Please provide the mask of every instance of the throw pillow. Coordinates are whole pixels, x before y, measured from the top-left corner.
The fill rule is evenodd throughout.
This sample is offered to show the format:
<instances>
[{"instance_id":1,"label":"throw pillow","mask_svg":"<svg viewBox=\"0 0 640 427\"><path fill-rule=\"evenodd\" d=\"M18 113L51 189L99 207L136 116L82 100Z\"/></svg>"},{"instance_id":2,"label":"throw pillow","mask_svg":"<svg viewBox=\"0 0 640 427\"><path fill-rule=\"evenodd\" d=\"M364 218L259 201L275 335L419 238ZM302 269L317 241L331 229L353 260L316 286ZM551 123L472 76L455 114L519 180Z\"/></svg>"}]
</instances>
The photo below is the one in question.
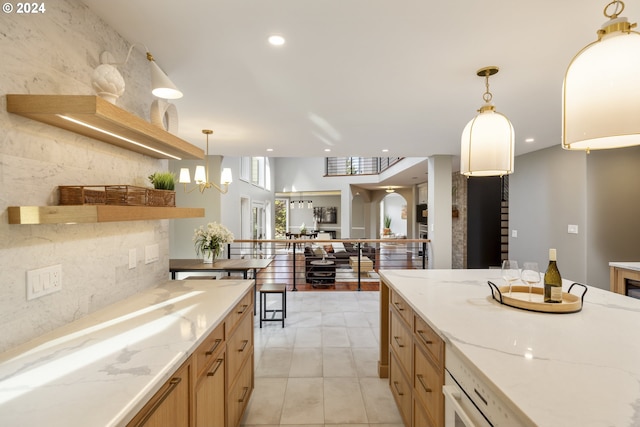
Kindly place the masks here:
<instances>
[{"instance_id":1,"label":"throw pillow","mask_svg":"<svg viewBox=\"0 0 640 427\"><path fill-rule=\"evenodd\" d=\"M324 250L328 253L332 253L334 252L332 244L326 244L328 245L324 245Z\"/></svg>"},{"instance_id":2,"label":"throw pillow","mask_svg":"<svg viewBox=\"0 0 640 427\"><path fill-rule=\"evenodd\" d=\"M322 257L324 253L323 248L319 247L318 247L313 250L315 256L320 257Z\"/></svg>"},{"instance_id":3,"label":"throw pillow","mask_svg":"<svg viewBox=\"0 0 640 427\"><path fill-rule=\"evenodd\" d=\"M334 253L345 252L346 252L346 250L344 244L341 242L337 242L332 244L333 249Z\"/></svg>"}]
</instances>

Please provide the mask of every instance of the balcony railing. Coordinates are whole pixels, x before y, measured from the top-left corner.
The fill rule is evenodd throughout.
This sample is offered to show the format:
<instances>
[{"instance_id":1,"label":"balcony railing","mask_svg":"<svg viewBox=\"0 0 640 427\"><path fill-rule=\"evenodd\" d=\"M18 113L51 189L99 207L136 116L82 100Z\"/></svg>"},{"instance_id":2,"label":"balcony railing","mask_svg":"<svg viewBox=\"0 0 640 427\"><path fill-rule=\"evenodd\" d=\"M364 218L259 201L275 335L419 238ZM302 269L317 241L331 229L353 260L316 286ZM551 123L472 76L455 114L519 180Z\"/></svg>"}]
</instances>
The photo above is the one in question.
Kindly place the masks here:
<instances>
[{"instance_id":1,"label":"balcony railing","mask_svg":"<svg viewBox=\"0 0 640 427\"><path fill-rule=\"evenodd\" d=\"M324 240L299 238L301 239L249 240L237 240L226 246L224 258L236 259L245 258L272 259L269 267L258 271L256 279L258 283L285 283L292 292L299 289L322 288L341 290L377 290L379 283L378 269L426 269L428 265L429 239L338 239ZM305 252L305 247L325 248L325 254ZM312 264L311 261L321 261L324 257L325 263ZM346 253L339 251L340 244L344 245Z\"/></svg>"},{"instance_id":2,"label":"balcony railing","mask_svg":"<svg viewBox=\"0 0 640 427\"><path fill-rule=\"evenodd\" d=\"M325 159L325 176L363 175L379 174L402 159L401 157L378 157L374 158L354 157L329 157Z\"/></svg>"}]
</instances>

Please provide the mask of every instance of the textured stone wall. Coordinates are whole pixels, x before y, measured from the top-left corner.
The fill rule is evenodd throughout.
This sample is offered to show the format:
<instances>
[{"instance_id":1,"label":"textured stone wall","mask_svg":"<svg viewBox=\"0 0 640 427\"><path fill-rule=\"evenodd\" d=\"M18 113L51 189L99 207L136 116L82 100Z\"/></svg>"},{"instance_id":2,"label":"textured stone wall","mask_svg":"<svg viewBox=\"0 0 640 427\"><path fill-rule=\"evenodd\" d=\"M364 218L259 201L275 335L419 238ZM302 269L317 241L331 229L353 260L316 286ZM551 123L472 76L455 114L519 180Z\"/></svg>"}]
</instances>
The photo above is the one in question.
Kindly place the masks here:
<instances>
[{"instance_id":1,"label":"textured stone wall","mask_svg":"<svg viewBox=\"0 0 640 427\"><path fill-rule=\"evenodd\" d=\"M57 185L104 184L147 185L147 176L157 170L167 170L167 161L154 159L6 112L6 98L1 95L0 100L0 250L0 325L0 352L167 279L168 277L168 220L68 225L8 225L7 206L57 204ZM99 63L99 54L105 50L112 52L117 60L123 60L130 45L77 0L58 0L41 15L0 14L0 43L2 54L0 62L0 85L3 94L94 94L90 81L91 72ZM120 68L126 82L126 91L117 105L146 119L151 101L148 65L143 53L135 51L128 63ZM26 271L55 264L62 265L62 291L31 301L26 300ZM161 261L144 265L144 247L159 243ZM128 249L136 249L138 261L135 269L128 269Z\"/></svg>"},{"instance_id":2,"label":"textured stone wall","mask_svg":"<svg viewBox=\"0 0 640 427\"><path fill-rule=\"evenodd\" d=\"M466 254L467 250L467 178L458 172L452 173L452 204L454 208L458 210L458 217L452 218L452 268L459 269L466 268L467 262Z\"/></svg>"}]
</instances>

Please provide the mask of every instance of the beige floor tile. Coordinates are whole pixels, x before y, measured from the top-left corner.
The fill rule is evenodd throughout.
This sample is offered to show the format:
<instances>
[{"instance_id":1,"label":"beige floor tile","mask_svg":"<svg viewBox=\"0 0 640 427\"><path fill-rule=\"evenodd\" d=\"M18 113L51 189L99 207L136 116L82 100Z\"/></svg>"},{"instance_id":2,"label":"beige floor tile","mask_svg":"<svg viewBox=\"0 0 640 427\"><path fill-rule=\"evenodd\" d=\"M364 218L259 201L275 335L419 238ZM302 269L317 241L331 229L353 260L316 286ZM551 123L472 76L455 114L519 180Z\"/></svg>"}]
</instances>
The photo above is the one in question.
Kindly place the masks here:
<instances>
[{"instance_id":1,"label":"beige floor tile","mask_svg":"<svg viewBox=\"0 0 640 427\"><path fill-rule=\"evenodd\" d=\"M288 381L280 424L324 424L323 378L290 378Z\"/></svg>"},{"instance_id":2,"label":"beige floor tile","mask_svg":"<svg viewBox=\"0 0 640 427\"><path fill-rule=\"evenodd\" d=\"M263 424L279 425L284 401L286 388L288 380L287 378L256 378L254 391L248 405L243 421L244 425Z\"/></svg>"},{"instance_id":3,"label":"beige floor tile","mask_svg":"<svg viewBox=\"0 0 640 427\"><path fill-rule=\"evenodd\" d=\"M377 348L352 348L351 350L354 360L358 377L373 377L378 378L378 371L379 349Z\"/></svg>"},{"instance_id":4,"label":"beige floor tile","mask_svg":"<svg viewBox=\"0 0 640 427\"><path fill-rule=\"evenodd\" d=\"M330 347L323 347L323 375L325 378L334 377L357 377L357 372L355 363L350 348Z\"/></svg>"},{"instance_id":5,"label":"beige floor tile","mask_svg":"<svg viewBox=\"0 0 640 427\"><path fill-rule=\"evenodd\" d=\"M331 312L327 313L322 313L322 326L334 326L343 327L347 326L345 321L345 317L344 313L340 312Z\"/></svg>"},{"instance_id":6,"label":"beige floor tile","mask_svg":"<svg viewBox=\"0 0 640 427\"><path fill-rule=\"evenodd\" d=\"M350 343L347 332L347 328L343 327L322 327L322 333L323 347L349 347Z\"/></svg>"},{"instance_id":7,"label":"beige floor tile","mask_svg":"<svg viewBox=\"0 0 640 427\"><path fill-rule=\"evenodd\" d=\"M377 347L377 342L371 328L367 327L368 328L347 328L347 332L349 337L350 343L352 348L371 347Z\"/></svg>"},{"instance_id":8,"label":"beige floor tile","mask_svg":"<svg viewBox=\"0 0 640 427\"><path fill-rule=\"evenodd\" d=\"M263 351L255 372L255 377L288 377L291 366L293 348L268 348Z\"/></svg>"},{"instance_id":9,"label":"beige floor tile","mask_svg":"<svg viewBox=\"0 0 640 427\"><path fill-rule=\"evenodd\" d=\"M295 315L295 320L285 324L288 326L295 327L320 327L322 324L322 313L318 311L314 312L300 312ZM287 322L289 319L287 317Z\"/></svg>"},{"instance_id":10,"label":"beige floor tile","mask_svg":"<svg viewBox=\"0 0 640 427\"><path fill-rule=\"evenodd\" d=\"M294 348L292 358L291 367L289 373L289 378L300 377L323 377L323 355L321 350L317 348Z\"/></svg>"},{"instance_id":11,"label":"beige floor tile","mask_svg":"<svg viewBox=\"0 0 640 427\"><path fill-rule=\"evenodd\" d=\"M344 312L344 316L347 327L369 327L371 326L367 318L367 314L362 312Z\"/></svg>"},{"instance_id":12,"label":"beige floor tile","mask_svg":"<svg viewBox=\"0 0 640 427\"><path fill-rule=\"evenodd\" d=\"M360 383L369 422L372 423L402 423L401 417L390 390L388 382L388 379L372 378L360 378Z\"/></svg>"},{"instance_id":13,"label":"beige floor tile","mask_svg":"<svg viewBox=\"0 0 640 427\"><path fill-rule=\"evenodd\" d=\"M266 343L265 348L280 348L293 347L295 342L295 338L297 333L297 328L287 327L281 329L281 325L277 325L278 331L271 331L270 335ZM276 326L275 324L269 326L272 327Z\"/></svg>"},{"instance_id":14,"label":"beige floor tile","mask_svg":"<svg viewBox=\"0 0 640 427\"><path fill-rule=\"evenodd\" d=\"M317 327L306 328L298 327L297 330L294 345L295 348L305 347L308 348L318 348L322 347L322 332L321 328Z\"/></svg>"},{"instance_id":15,"label":"beige floor tile","mask_svg":"<svg viewBox=\"0 0 640 427\"><path fill-rule=\"evenodd\" d=\"M357 378L324 378L324 411L325 423L358 423L367 422L367 417L359 382Z\"/></svg>"}]
</instances>

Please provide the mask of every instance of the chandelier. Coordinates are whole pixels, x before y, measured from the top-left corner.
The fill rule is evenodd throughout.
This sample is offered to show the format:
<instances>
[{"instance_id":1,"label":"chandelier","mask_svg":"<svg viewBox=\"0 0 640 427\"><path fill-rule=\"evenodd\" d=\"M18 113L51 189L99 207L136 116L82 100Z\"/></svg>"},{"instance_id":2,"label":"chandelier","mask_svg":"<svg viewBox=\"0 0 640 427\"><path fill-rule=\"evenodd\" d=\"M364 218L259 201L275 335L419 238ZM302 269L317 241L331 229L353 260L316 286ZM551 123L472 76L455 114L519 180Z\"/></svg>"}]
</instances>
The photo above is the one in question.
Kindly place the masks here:
<instances>
[{"instance_id":1,"label":"chandelier","mask_svg":"<svg viewBox=\"0 0 640 427\"><path fill-rule=\"evenodd\" d=\"M495 106L491 103L492 95L489 89L489 76L496 74L500 70L495 66L488 66L477 71L477 75L485 78L485 84L486 90L482 97L485 103L479 110L479 114L470 121L464 129L461 139L461 174L468 176L502 176L513 172L514 154L514 129L508 118L502 114L495 111Z\"/></svg>"},{"instance_id":2,"label":"chandelier","mask_svg":"<svg viewBox=\"0 0 640 427\"><path fill-rule=\"evenodd\" d=\"M222 186L218 186L218 185L209 181L209 135L214 132L211 130L205 129L201 132L206 135L206 149L205 166L200 165L195 167L194 180L196 186L189 190L187 190L187 184L191 183L189 168L181 168L178 182L184 185L184 192L189 193L197 189L202 193L209 188L216 188L220 193L225 194L228 192L228 186L232 181L232 173L230 168L223 168L220 179Z\"/></svg>"},{"instance_id":3,"label":"chandelier","mask_svg":"<svg viewBox=\"0 0 640 427\"><path fill-rule=\"evenodd\" d=\"M598 39L585 47L573 58L565 74L563 89L562 116L562 148L569 150L594 150L627 147L640 144L640 96L640 77L638 73L640 66L640 33L631 30L638 24L630 24L625 17L618 17L624 9L624 3L620 1L612 1L604 7L604 16L610 19L597 31Z\"/></svg>"}]
</instances>

